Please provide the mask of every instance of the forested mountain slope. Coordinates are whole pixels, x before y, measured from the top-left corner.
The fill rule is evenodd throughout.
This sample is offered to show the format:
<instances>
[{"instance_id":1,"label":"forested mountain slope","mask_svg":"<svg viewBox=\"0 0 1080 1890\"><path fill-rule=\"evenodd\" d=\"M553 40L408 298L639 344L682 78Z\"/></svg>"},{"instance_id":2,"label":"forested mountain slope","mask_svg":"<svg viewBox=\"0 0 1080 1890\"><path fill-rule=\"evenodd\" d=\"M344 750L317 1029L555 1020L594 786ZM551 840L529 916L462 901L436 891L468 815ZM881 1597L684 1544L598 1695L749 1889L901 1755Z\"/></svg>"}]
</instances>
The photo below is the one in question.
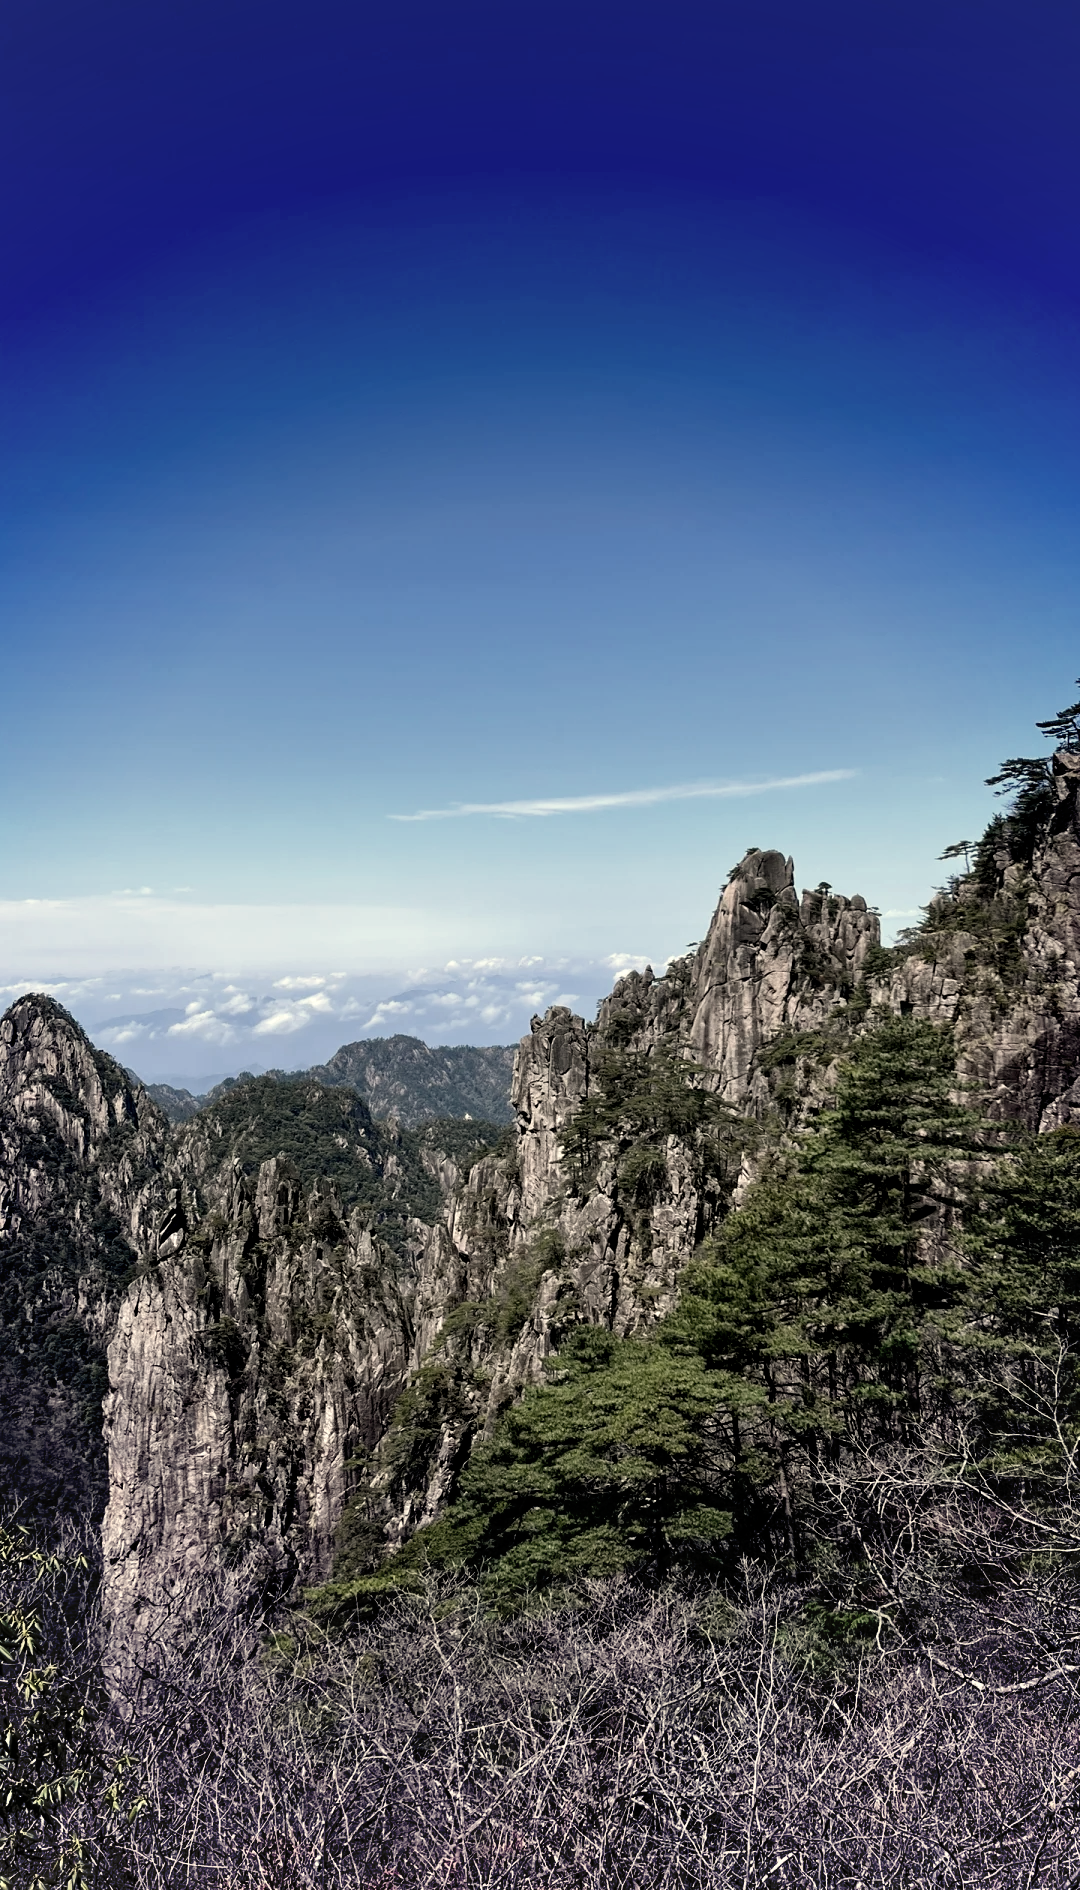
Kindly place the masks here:
<instances>
[{"instance_id":1,"label":"forested mountain slope","mask_svg":"<svg viewBox=\"0 0 1080 1890\"><path fill-rule=\"evenodd\" d=\"M798 895L790 860L754 849L733 869L701 946L665 971L623 978L590 1024L557 1007L536 1023L515 1057L512 1138L493 1150L490 1130L434 1123L418 1131L378 1123L348 1084L256 1079L225 1089L192 1122L172 1128L49 1000L21 999L3 1025L5 1277L14 1289L5 1327L20 1376L51 1398L62 1374L42 1359L42 1340L71 1318L91 1349L109 1339L107 1595L119 1648L174 1619L201 1571L227 1563L239 1594L292 1596L333 1576L320 1606L340 1608L416 1556L482 1560L509 1591L579 1569L723 1562L726 1542L773 1554L805 1552L808 1500L855 1451L906 1450L935 1428L943 1441L963 1400L941 1392L961 1355L948 1349L970 1312L956 1283L975 1251L998 1256L983 1354L968 1344L962 1361L1036 1343L1006 1308L1032 1283L1021 1289L1002 1256L1002 1216L1023 1217L1032 1157L1008 1138L1041 1130L1042 1193L1068 1217L1072 1120L1080 1111L1080 759L1068 731L1054 757L1008 764L1013 800L905 943L883 951L874 912L824 885ZM53 1252L57 1220L79 1232L61 1267ZM119 1245L106 1265L95 1216L107 1214ZM970 1206L1005 1160L996 1206ZM1001 1394L986 1382L975 1401L984 1414Z\"/></svg>"},{"instance_id":2,"label":"forested mountain slope","mask_svg":"<svg viewBox=\"0 0 1080 1890\"><path fill-rule=\"evenodd\" d=\"M399 1034L389 1037L363 1040L342 1046L328 1062L303 1072L271 1072L273 1077L287 1082L303 1075L324 1086L352 1088L379 1119L392 1117L410 1129L436 1119L467 1118L507 1125L511 1123L510 1091L514 1059L514 1046L429 1046L416 1038ZM164 1084L148 1085L148 1092L172 1123L183 1124L233 1086L231 1081L202 1096Z\"/></svg>"},{"instance_id":3,"label":"forested mountain slope","mask_svg":"<svg viewBox=\"0 0 1080 1890\"><path fill-rule=\"evenodd\" d=\"M407 1127L416 1127L434 1118L465 1117L508 1125L512 1122L510 1091L514 1061L514 1046L430 1046L416 1038L398 1033L392 1037L367 1039L343 1046L325 1065L315 1066L306 1074L326 1085L353 1087L377 1117L393 1116Z\"/></svg>"}]
</instances>

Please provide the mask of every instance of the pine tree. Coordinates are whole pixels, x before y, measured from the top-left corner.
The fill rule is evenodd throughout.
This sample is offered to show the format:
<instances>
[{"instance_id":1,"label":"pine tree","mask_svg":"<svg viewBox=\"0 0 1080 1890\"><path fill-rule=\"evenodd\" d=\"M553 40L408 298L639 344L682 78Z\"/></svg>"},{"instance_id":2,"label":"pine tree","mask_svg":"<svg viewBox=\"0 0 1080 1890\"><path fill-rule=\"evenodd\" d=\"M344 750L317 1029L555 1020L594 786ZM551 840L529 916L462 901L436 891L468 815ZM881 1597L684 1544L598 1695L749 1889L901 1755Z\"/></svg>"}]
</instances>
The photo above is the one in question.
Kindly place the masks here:
<instances>
[{"instance_id":1,"label":"pine tree","mask_svg":"<svg viewBox=\"0 0 1080 1890\"><path fill-rule=\"evenodd\" d=\"M692 1349L712 1371L737 1373L763 1394L753 1430L737 1441L755 1460L755 1482L761 1491L761 1463L770 1463L774 1527L793 1544L800 1505L811 1501L815 1474L841 1463L846 1449L874 1450L916 1441L926 1420L927 1342L945 1304L958 1290L956 1269L930 1264L929 1236L955 1205L957 1170L984 1152L991 1130L954 1098L954 1053L950 1034L920 1021L889 1018L857 1043L839 1076L835 1104L785 1167L756 1186L714 1239L706 1243L686 1277L679 1306L665 1323L661 1338L676 1349Z\"/></svg>"},{"instance_id":2,"label":"pine tree","mask_svg":"<svg viewBox=\"0 0 1080 1890\"><path fill-rule=\"evenodd\" d=\"M1080 1435L1080 1128L1067 1127L1033 1138L1000 1163L984 1187L982 1200L963 1241L968 1267L967 1288L951 1326L958 1356L973 1402L973 1445L987 1467L1016 1471L1041 1482L1048 1492L1073 1483Z\"/></svg>"},{"instance_id":3,"label":"pine tree","mask_svg":"<svg viewBox=\"0 0 1080 1890\"><path fill-rule=\"evenodd\" d=\"M1036 724L1055 744L1073 750L1080 747L1080 699L1073 704L1061 710L1054 716ZM1076 684L1080 688L1080 677Z\"/></svg>"},{"instance_id":4,"label":"pine tree","mask_svg":"<svg viewBox=\"0 0 1080 1890\"><path fill-rule=\"evenodd\" d=\"M621 1340L602 1328L580 1328L551 1365L550 1383L533 1388L501 1420L491 1441L476 1448L461 1478L459 1494L438 1523L420 1532L376 1581L400 1581L422 1566L466 1566L481 1571L485 1595L498 1608L518 1607L532 1596L591 1577L631 1571L658 1580L677 1563L714 1567L731 1532L731 1513L726 1501L732 1468L721 1412L756 1400L752 1388L646 1340Z\"/></svg>"}]
</instances>

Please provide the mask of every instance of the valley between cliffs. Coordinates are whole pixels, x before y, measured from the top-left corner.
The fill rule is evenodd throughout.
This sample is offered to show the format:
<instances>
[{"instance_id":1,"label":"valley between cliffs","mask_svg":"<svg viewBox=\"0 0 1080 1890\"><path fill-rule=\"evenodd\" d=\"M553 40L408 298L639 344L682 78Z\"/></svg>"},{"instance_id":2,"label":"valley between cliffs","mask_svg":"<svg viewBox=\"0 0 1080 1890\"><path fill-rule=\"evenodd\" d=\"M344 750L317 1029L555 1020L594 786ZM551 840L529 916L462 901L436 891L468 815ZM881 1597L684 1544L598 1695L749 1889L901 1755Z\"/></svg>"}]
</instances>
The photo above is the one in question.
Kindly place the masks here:
<instances>
[{"instance_id":1,"label":"valley between cliffs","mask_svg":"<svg viewBox=\"0 0 1080 1890\"><path fill-rule=\"evenodd\" d=\"M9 1487L31 1505L103 1510L105 1603L116 1661L147 1660L213 1575L230 1581L238 1606L292 1601L345 1561L370 1568L446 1505L471 1451L576 1326L643 1335L676 1303L683 1268L748 1185L827 1104L845 1048L883 1016L915 1016L954 1031L957 1093L977 1093L987 1113L1045 1131L1080 1119L1080 756L1066 748L1054 755L1041 825L1026 857L1004 832L936 900L907 944L886 951L865 898L796 888L793 862L777 851L750 851L728 877L701 946L663 971L623 977L590 1023L558 1007L535 1019L513 1062L512 1129L501 1138L436 1120L415 1131L376 1118L355 1091L306 1078L236 1085L187 1122L171 1126L151 1100L50 998L24 996L0 1019L0 1381Z\"/></svg>"}]
</instances>

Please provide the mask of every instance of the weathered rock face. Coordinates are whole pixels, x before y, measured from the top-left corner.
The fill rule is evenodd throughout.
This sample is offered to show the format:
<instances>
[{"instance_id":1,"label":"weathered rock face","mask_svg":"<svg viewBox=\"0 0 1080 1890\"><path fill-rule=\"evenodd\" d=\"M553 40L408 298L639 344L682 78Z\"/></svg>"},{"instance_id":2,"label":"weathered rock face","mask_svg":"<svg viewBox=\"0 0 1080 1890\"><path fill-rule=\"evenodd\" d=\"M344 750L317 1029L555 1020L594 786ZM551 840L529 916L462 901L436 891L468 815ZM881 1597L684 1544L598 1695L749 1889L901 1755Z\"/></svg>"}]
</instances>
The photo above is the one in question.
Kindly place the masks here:
<instances>
[{"instance_id":1,"label":"weathered rock face","mask_svg":"<svg viewBox=\"0 0 1080 1890\"><path fill-rule=\"evenodd\" d=\"M108 1056L94 1050L72 1019L48 997L27 997L12 1006L0 1021L0 1472L9 1497L46 1508L94 1509L105 1497L105 1459L97 1410L105 1385L104 1355L125 1281L140 1254L152 1246L161 1203L166 1124L147 1097Z\"/></svg>"},{"instance_id":2,"label":"weathered rock face","mask_svg":"<svg viewBox=\"0 0 1080 1890\"><path fill-rule=\"evenodd\" d=\"M562 1007L553 1007L542 1020L534 1019L530 1036L522 1040L516 1057L511 1096L516 1119L521 1200L519 1219L526 1225L541 1215L558 1184L560 1168L560 1133L589 1094L590 1033L583 1020Z\"/></svg>"},{"instance_id":3,"label":"weathered rock face","mask_svg":"<svg viewBox=\"0 0 1080 1890\"><path fill-rule=\"evenodd\" d=\"M411 1350L410 1307L415 1271L375 1241L357 1213L346 1223L333 1188L317 1185L306 1196L288 1160L264 1161L254 1185L234 1165L224 1178L215 1206L193 1234L174 1200L166 1259L148 1267L125 1296L109 1352L111 1391L105 1411L112 1487L105 1522L106 1610L122 1639L134 1631L144 1644L167 1629L204 1569L220 1560L241 1571L238 1595L285 1595L303 1581L327 1575L353 1463L377 1446L403 1383Z\"/></svg>"},{"instance_id":4,"label":"weathered rock face","mask_svg":"<svg viewBox=\"0 0 1080 1890\"><path fill-rule=\"evenodd\" d=\"M920 939L918 952L905 957L888 978L872 982L872 997L895 1012L923 1017L956 1028L959 1074L977 1088L990 1112L1042 1131L1080 1119L1080 755L1062 749L1053 758L1054 813L1029 867L1011 862L1006 851L999 856L996 891L980 890L971 879L960 881L957 896L932 902L931 924Z\"/></svg>"},{"instance_id":5,"label":"weathered rock face","mask_svg":"<svg viewBox=\"0 0 1080 1890\"><path fill-rule=\"evenodd\" d=\"M720 1093L733 1105L760 1113L772 1100L759 1063L762 1050L784 1036L813 1030L845 1003L858 982L868 950L880 944L879 922L862 897L834 897L828 887L796 896L792 862L774 851L747 854L724 890L704 942L693 961L689 998L692 1011L688 1040L696 1059L716 1077Z\"/></svg>"},{"instance_id":6,"label":"weathered rock face","mask_svg":"<svg viewBox=\"0 0 1080 1890\"><path fill-rule=\"evenodd\" d=\"M61 1007L45 997L25 997L13 1005L0 1020L0 1239L40 1226L51 1199L67 1185L76 1188L64 1216L71 1231L89 1236L85 1179L92 1176L98 1195L116 1212L124 1238L135 1251L149 1239L159 1201L162 1159L167 1136L164 1120L145 1094L109 1056L94 1050L81 1030Z\"/></svg>"}]
</instances>

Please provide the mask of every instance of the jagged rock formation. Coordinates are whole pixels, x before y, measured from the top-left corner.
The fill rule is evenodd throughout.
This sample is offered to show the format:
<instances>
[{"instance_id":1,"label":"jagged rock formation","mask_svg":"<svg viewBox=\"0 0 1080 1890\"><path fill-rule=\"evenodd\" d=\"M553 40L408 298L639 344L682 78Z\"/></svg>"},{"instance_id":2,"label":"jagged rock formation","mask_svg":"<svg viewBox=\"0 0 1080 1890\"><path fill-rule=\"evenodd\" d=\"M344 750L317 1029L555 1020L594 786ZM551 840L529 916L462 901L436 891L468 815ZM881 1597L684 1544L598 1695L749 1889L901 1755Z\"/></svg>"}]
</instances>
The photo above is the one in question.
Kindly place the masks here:
<instances>
[{"instance_id":1,"label":"jagged rock formation","mask_svg":"<svg viewBox=\"0 0 1080 1890\"><path fill-rule=\"evenodd\" d=\"M590 1024L559 1007L534 1021L515 1058L513 1147L485 1152L448 1134L425 1143L375 1124L361 1103L312 1084L308 1098L268 1079L232 1089L171 1136L143 1093L100 1073L102 1061L57 1008L29 999L9 1014L2 1039L6 1174L37 1174L26 1124L43 1122L119 1220L137 1271L118 1306L99 1295L99 1329L112 1325L108 1422L112 1493L105 1528L108 1599L119 1645L161 1628L203 1569L229 1560L245 1592L291 1594L328 1573L337 1548L360 1567L440 1509L469 1451L576 1321L641 1332L672 1304L688 1256L737 1196L739 1181L824 1104L843 1047L883 1009L952 1024L962 1077L977 1078L994 1109L1044 1128L1080 1114L1080 758L1065 751L1054 759L1054 806L1029 865L1008 853L953 883L906 946L883 951L874 912L823 887L797 897L790 860L754 849L728 879L703 944L664 971L623 978ZM18 1179L20 1214L36 1239L48 1200L66 1214L69 1195ZM310 1134L284 1153L278 1107L302 1106ZM146 1175L114 1138L126 1122ZM66 1117L68 1088L85 1099Z\"/></svg>"},{"instance_id":2,"label":"jagged rock formation","mask_svg":"<svg viewBox=\"0 0 1080 1890\"><path fill-rule=\"evenodd\" d=\"M842 1008L859 981L869 950L880 945L880 924L862 897L834 897L828 887L796 896L792 862L774 851L747 855L721 896L704 944L692 962L688 999L692 1012L688 1041L697 1060L716 1077L720 1093L731 1103L760 1113L772 1100L761 1064L761 1050L787 1035L811 1032Z\"/></svg>"},{"instance_id":3,"label":"jagged rock formation","mask_svg":"<svg viewBox=\"0 0 1080 1890\"><path fill-rule=\"evenodd\" d=\"M141 1256L152 1251L163 1192L166 1125L146 1095L109 1056L93 1048L68 1014L46 996L22 998L0 1020L0 1472L8 1498L51 1510L95 1508L105 1499L106 1465L98 1410L106 1387L105 1352L127 1279Z\"/></svg>"},{"instance_id":4,"label":"jagged rock formation","mask_svg":"<svg viewBox=\"0 0 1080 1890\"><path fill-rule=\"evenodd\" d=\"M991 1113L1020 1120L1042 1132L1080 1117L1080 754L1062 748L1052 760L1052 812L1030 864L1014 860L1004 840L996 852L993 884L982 884L970 873L932 902L917 953L897 952L889 977L875 985L875 993L895 1011L953 1025L957 1033L959 1074L977 1087Z\"/></svg>"}]
</instances>

